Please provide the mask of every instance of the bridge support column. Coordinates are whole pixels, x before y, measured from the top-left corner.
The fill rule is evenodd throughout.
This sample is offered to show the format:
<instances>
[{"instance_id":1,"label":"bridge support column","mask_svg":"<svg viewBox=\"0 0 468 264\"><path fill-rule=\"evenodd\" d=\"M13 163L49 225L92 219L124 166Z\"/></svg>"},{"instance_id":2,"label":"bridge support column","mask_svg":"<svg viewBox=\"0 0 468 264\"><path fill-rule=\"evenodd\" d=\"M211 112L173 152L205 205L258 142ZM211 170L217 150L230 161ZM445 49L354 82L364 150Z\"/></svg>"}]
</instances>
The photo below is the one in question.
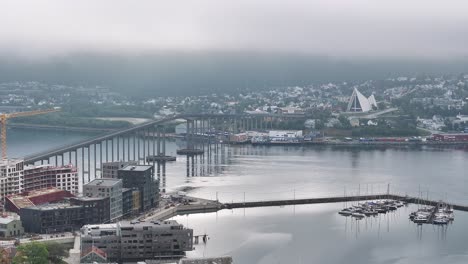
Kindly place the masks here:
<instances>
[{"instance_id":1,"label":"bridge support column","mask_svg":"<svg viewBox=\"0 0 468 264\"><path fill-rule=\"evenodd\" d=\"M122 153L121 156L121 160L124 161L125 161L126 156L125 151L126 153L125 142L125 137L123 134L121 137L122 146L121 150L122 148L121 153Z\"/></svg>"},{"instance_id":2,"label":"bridge support column","mask_svg":"<svg viewBox=\"0 0 468 264\"><path fill-rule=\"evenodd\" d=\"M98 178L97 177L96 175L97 167L97 157L96 144L97 143L93 144L94 151L93 152L94 168L94 179Z\"/></svg>"},{"instance_id":3,"label":"bridge support column","mask_svg":"<svg viewBox=\"0 0 468 264\"><path fill-rule=\"evenodd\" d=\"M162 155L165 156L166 156L166 136L164 128L163 127L162 134Z\"/></svg>"},{"instance_id":4,"label":"bridge support column","mask_svg":"<svg viewBox=\"0 0 468 264\"><path fill-rule=\"evenodd\" d=\"M162 191L165 192L166 192L166 166L166 162L163 162L162 165ZM159 181L160 186L161 185L161 181Z\"/></svg>"},{"instance_id":5,"label":"bridge support column","mask_svg":"<svg viewBox=\"0 0 468 264\"><path fill-rule=\"evenodd\" d=\"M109 151L109 140L106 139L105 141L106 143L105 152L106 150L106 162L110 161L109 160L108 149Z\"/></svg>"},{"instance_id":6,"label":"bridge support column","mask_svg":"<svg viewBox=\"0 0 468 264\"><path fill-rule=\"evenodd\" d=\"M85 168L84 164L85 160L84 149L86 147L82 147L81 150L82 157L81 162L82 170L81 168L82 176L82 184L86 183L85 182Z\"/></svg>"},{"instance_id":7,"label":"bridge support column","mask_svg":"<svg viewBox=\"0 0 468 264\"><path fill-rule=\"evenodd\" d=\"M191 175L192 177L195 176L195 163L194 159L195 161L195 156L191 156L191 165L192 163L191 171Z\"/></svg>"},{"instance_id":8,"label":"bridge support column","mask_svg":"<svg viewBox=\"0 0 468 264\"><path fill-rule=\"evenodd\" d=\"M159 125L157 128L157 155L161 155L161 132L160 128L161 129Z\"/></svg>"},{"instance_id":9,"label":"bridge support column","mask_svg":"<svg viewBox=\"0 0 468 264\"><path fill-rule=\"evenodd\" d=\"M139 135L138 134L136 135L137 139L137 158L136 160L137 164L140 164L140 144L141 140Z\"/></svg>"},{"instance_id":10,"label":"bridge support column","mask_svg":"<svg viewBox=\"0 0 468 264\"><path fill-rule=\"evenodd\" d=\"M136 161L136 142L135 138L136 140L136 136L134 133L132 137L133 139L133 160Z\"/></svg>"},{"instance_id":11,"label":"bridge support column","mask_svg":"<svg viewBox=\"0 0 468 264\"><path fill-rule=\"evenodd\" d=\"M114 158L114 138L112 138L111 141L112 146L111 149L112 154L111 157L111 161L115 161Z\"/></svg>"},{"instance_id":12,"label":"bridge support column","mask_svg":"<svg viewBox=\"0 0 468 264\"><path fill-rule=\"evenodd\" d=\"M127 160L130 161L131 159L131 146L130 142L131 136L129 133L127 136Z\"/></svg>"},{"instance_id":13,"label":"bridge support column","mask_svg":"<svg viewBox=\"0 0 468 264\"><path fill-rule=\"evenodd\" d=\"M143 157L143 164L146 164L146 139L147 141L146 135L147 137L146 132L146 130L143 130L143 155L142 159Z\"/></svg>"},{"instance_id":14,"label":"bridge support column","mask_svg":"<svg viewBox=\"0 0 468 264\"><path fill-rule=\"evenodd\" d=\"M150 152L150 130L148 127L146 130L145 128L146 134L146 154L144 158L144 160L145 164L149 164L149 162L145 159L149 156Z\"/></svg>"},{"instance_id":15,"label":"bridge support column","mask_svg":"<svg viewBox=\"0 0 468 264\"><path fill-rule=\"evenodd\" d=\"M187 120L187 149L191 149L193 148L192 144L193 130L193 121L191 120Z\"/></svg>"},{"instance_id":16,"label":"bridge support column","mask_svg":"<svg viewBox=\"0 0 468 264\"><path fill-rule=\"evenodd\" d=\"M90 174L91 168L90 170L91 165L90 167L91 162L90 157L90 146L87 147L88 153L87 152L88 158L88 182L92 181L91 180L91 176Z\"/></svg>"},{"instance_id":17,"label":"bridge support column","mask_svg":"<svg viewBox=\"0 0 468 264\"><path fill-rule=\"evenodd\" d=\"M117 161L120 161L120 136L117 136L116 140L117 138Z\"/></svg>"},{"instance_id":18,"label":"bridge support column","mask_svg":"<svg viewBox=\"0 0 468 264\"><path fill-rule=\"evenodd\" d=\"M102 141L99 143L100 147L100 176L102 179L103 175L103 158L102 154L103 150L102 152L103 147L103 143Z\"/></svg>"},{"instance_id":19,"label":"bridge support column","mask_svg":"<svg viewBox=\"0 0 468 264\"><path fill-rule=\"evenodd\" d=\"M153 151L152 149L153 154L152 154L153 156L157 155L156 152L156 143L158 139L157 136L157 127L152 127L152 136L153 134L152 141L152 147ZM154 160L153 162L153 167L154 165Z\"/></svg>"}]
</instances>

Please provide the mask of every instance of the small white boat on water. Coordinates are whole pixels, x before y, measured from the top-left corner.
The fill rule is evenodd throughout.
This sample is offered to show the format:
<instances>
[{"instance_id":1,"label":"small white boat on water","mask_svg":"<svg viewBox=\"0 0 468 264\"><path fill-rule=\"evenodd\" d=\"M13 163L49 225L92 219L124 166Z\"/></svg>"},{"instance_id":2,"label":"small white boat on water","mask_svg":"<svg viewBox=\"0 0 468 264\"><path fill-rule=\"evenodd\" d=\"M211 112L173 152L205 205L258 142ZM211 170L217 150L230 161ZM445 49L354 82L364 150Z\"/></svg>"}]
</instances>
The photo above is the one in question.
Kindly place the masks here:
<instances>
[{"instance_id":1,"label":"small white boat on water","mask_svg":"<svg viewBox=\"0 0 468 264\"><path fill-rule=\"evenodd\" d=\"M365 217L365 214L357 212L353 212L355 213L352 213L352 217L354 217L358 219L361 219Z\"/></svg>"},{"instance_id":2,"label":"small white boat on water","mask_svg":"<svg viewBox=\"0 0 468 264\"><path fill-rule=\"evenodd\" d=\"M429 218L428 217L427 215L422 214L418 214L413 220L414 223L422 224L423 223L427 223Z\"/></svg>"},{"instance_id":3,"label":"small white boat on water","mask_svg":"<svg viewBox=\"0 0 468 264\"><path fill-rule=\"evenodd\" d=\"M445 217L435 217L433 220L433 224L438 225L445 225L449 223L450 222L449 218L444 216Z\"/></svg>"},{"instance_id":4,"label":"small white boat on water","mask_svg":"<svg viewBox=\"0 0 468 264\"><path fill-rule=\"evenodd\" d=\"M346 216L350 216L353 212L353 211L347 208L344 209L338 212L340 215Z\"/></svg>"}]
</instances>

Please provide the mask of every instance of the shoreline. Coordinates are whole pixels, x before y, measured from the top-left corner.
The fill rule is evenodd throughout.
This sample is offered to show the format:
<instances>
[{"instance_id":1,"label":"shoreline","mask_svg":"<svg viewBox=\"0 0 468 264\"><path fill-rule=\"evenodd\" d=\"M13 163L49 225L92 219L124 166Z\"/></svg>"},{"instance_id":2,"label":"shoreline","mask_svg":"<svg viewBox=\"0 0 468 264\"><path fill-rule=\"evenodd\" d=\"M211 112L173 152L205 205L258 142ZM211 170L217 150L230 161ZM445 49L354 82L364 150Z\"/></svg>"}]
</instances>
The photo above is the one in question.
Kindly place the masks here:
<instances>
[{"instance_id":1,"label":"shoreline","mask_svg":"<svg viewBox=\"0 0 468 264\"><path fill-rule=\"evenodd\" d=\"M413 146L417 147L422 146L438 146L442 147L447 146L468 146L468 141L463 141L443 142L437 141L439 142L367 142L363 143L359 142L311 142L289 143L246 143L252 146L265 146L269 147L274 146L327 146L350 147L360 147L383 146ZM229 144L232 145L240 145L238 144Z\"/></svg>"}]
</instances>

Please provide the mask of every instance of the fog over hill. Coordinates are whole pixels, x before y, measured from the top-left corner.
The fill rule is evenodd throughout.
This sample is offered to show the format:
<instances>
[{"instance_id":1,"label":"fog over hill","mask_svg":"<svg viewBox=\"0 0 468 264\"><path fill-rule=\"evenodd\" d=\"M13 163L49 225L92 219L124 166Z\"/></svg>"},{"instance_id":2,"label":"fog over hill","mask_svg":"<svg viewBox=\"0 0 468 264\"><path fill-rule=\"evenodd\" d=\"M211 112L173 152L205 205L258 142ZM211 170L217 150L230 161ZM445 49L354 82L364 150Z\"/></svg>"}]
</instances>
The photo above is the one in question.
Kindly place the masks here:
<instances>
[{"instance_id":1,"label":"fog over hill","mask_svg":"<svg viewBox=\"0 0 468 264\"><path fill-rule=\"evenodd\" d=\"M120 0L86 0L74 1L52 0L4 0L0 9L0 81L35 80L51 83L78 84L101 84L134 95L198 94L213 91L233 91L282 85L298 85L324 81L378 79L389 76L419 73L458 73L468 70L468 30L467 1L413 0L376 1L372 0L291 0L287 1L265 0L242 0L230 1L208 0L190 0L178 1L142 0L136 3Z\"/></svg>"},{"instance_id":2,"label":"fog over hill","mask_svg":"<svg viewBox=\"0 0 468 264\"><path fill-rule=\"evenodd\" d=\"M332 81L354 81L372 79L382 79L394 76L420 74L457 74L468 71L468 59L464 58L447 60L439 59L423 59L407 58L391 59L345 58L341 59L325 57L291 54L240 52L160 52L141 55L118 55L90 53L51 57L47 59L29 60L5 56L0 61L0 81L39 81L52 84L87 85L104 85L129 95L141 96L189 95L216 92L237 92L244 89L258 89L277 86L298 85Z\"/></svg>"}]
</instances>

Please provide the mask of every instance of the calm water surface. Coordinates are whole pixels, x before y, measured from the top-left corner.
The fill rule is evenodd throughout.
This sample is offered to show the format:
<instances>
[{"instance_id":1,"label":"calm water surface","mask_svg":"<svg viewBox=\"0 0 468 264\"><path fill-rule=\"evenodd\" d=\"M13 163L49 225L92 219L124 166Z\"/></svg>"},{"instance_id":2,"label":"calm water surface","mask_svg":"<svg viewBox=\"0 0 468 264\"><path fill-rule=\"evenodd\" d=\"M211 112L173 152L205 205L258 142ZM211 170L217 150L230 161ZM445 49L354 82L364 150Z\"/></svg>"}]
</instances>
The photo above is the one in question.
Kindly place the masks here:
<instances>
[{"instance_id":1,"label":"calm water surface","mask_svg":"<svg viewBox=\"0 0 468 264\"><path fill-rule=\"evenodd\" d=\"M177 162L167 164L165 171L160 167L161 186L169 191L191 186L190 195L225 201L235 201L267 199L318 197L348 194L385 193L389 187L392 193L428 196L432 199L441 199L468 205L468 151L463 149L406 148L390 149L361 149L294 147L260 147L244 146L212 148L204 156L190 159L179 155ZM467 213L456 212L456 221L446 228L427 226L419 228L407 220L411 208L402 208L395 213L357 222L349 218L338 216L337 211L342 208L342 204L284 207L227 210L216 213L175 217L178 221L194 229L196 234L207 234L211 237L207 245L198 245L191 255L200 256L233 255L237 263L446 263L468 263L467 253L468 249L467 240L468 232L464 223L468 223ZM74 142L97 134L81 132L9 129L9 156L19 156ZM183 143L178 141L168 142L167 153L172 155Z\"/></svg>"},{"instance_id":2,"label":"calm water surface","mask_svg":"<svg viewBox=\"0 0 468 264\"><path fill-rule=\"evenodd\" d=\"M327 205L307 205L284 207L226 210L215 213L174 217L178 221L194 229L195 234L207 234L210 238L206 245L202 244L196 245L196 250L187 255L194 256L232 255L237 263L249 264L294 263L320 263L333 264L350 263L354 264L369 263L427 264L450 263L468 263L468 247L466 243L468 232L465 225L468 220L468 214L456 212L456 219L453 224L444 227L428 225L418 226L408 220L408 214L416 208L402 208L394 213L358 220L338 215L337 211L342 208L343 204L329 204Z\"/></svg>"}]
</instances>

